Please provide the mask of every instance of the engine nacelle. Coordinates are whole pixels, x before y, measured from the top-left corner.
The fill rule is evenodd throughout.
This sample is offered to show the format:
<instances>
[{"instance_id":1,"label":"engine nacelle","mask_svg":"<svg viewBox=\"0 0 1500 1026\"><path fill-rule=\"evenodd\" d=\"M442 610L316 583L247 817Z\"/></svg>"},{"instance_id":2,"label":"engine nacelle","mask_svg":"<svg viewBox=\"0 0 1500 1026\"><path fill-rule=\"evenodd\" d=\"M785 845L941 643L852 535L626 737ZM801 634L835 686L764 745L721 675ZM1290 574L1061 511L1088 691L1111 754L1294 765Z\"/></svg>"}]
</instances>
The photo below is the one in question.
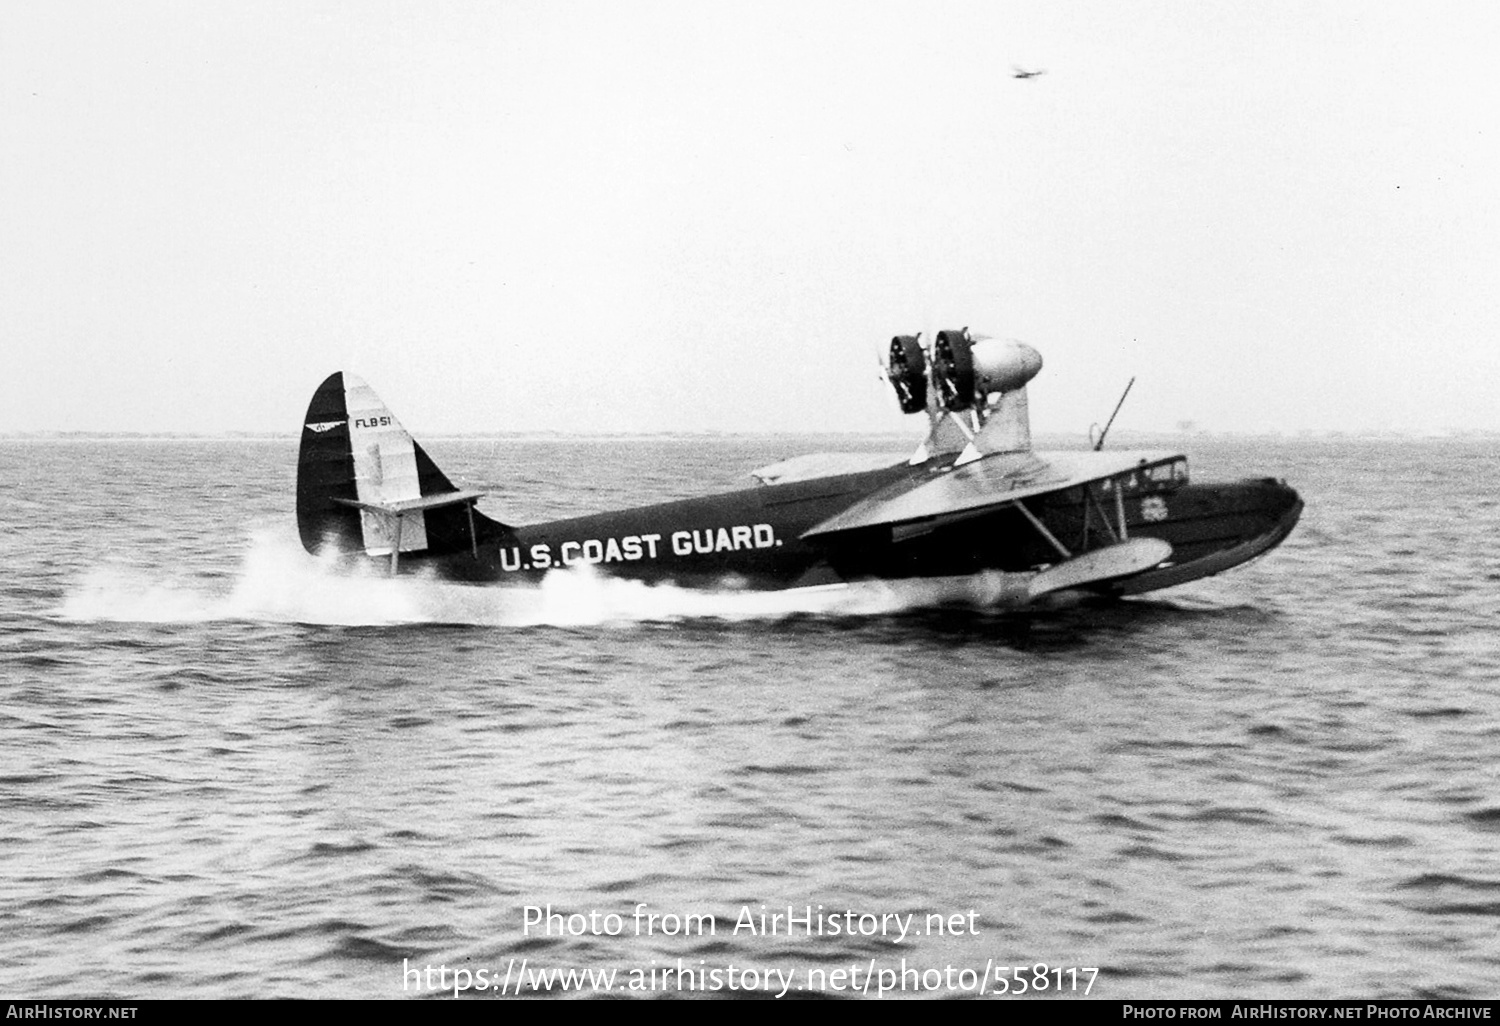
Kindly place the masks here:
<instances>
[{"instance_id":1,"label":"engine nacelle","mask_svg":"<svg viewBox=\"0 0 1500 1026\"><path fill-rule=\"evenodd\" d=\"M932 377L941 403L946 410L958 412L979 406L982 410L990 393L1007 393L1021 388L1041 370L1042 358L1034 348L1022 342L971 336L966 329L939 331L933 348Z\"/></svg>"},{"instance_id":2,"label":"engine nacelle","mask_svg":"<svg viewBox=\"0 0 1500 1026\"><path fill-rule=\"evenodd\" d=\"M887 377L896 392L902 412L907 414L921 412L926 408L928 385L926 358L917 336L895 336L891 342L886 365Z\"/></svg>"}]
</instances>

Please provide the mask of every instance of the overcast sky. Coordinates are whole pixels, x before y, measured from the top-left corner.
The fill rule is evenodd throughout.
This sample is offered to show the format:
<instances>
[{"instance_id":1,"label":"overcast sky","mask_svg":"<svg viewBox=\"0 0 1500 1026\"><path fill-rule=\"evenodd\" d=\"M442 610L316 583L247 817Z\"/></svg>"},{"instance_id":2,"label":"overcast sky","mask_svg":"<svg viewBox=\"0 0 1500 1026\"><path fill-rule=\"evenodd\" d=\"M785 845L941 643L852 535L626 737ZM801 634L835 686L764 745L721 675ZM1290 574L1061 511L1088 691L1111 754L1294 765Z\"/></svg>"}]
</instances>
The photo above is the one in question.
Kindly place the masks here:
<instances>
[{"instance_id":1,"label":"overcast sky","mask_svg":"<svg viewBox=\"0 0 1500 1026\"><path fill-rule=\"evenodd\" d=\"M1080 432L1105 417L1130 375L1140 376L1119 427L1236 430L1500 429L1500 12L1496 3L757 2L95 2L0 0L0 430L296 431L312 389L333 369L359 372L415 432L510 430L887 430L905 426L874 356L893 334L955 326L1028 340L1047 361L1030 394L1037 429ZM1014 66L1047 71L1019 81Z\"/></svg>"}]
</instances>

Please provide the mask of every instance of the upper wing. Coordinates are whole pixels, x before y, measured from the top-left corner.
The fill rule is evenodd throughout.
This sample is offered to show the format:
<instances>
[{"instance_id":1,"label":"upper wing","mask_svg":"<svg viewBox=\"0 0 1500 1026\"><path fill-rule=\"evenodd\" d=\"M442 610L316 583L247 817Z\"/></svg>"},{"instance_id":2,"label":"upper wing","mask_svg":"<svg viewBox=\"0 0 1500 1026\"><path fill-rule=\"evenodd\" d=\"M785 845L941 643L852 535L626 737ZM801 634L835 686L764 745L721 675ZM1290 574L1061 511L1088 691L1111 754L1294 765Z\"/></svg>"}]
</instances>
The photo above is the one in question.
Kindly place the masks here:
<instances>
[{"instance_id":1,"label":"upper wing","mask_svg":"<svg viewBox=\"0 0 1500 1026\"><path fill-rule=\"evenodd\" d=\"M929 477L903 480L878 491L803 533L805 539L880 525L896 525L942 517L949 521L956 516L978 515L1005 504L1129 472L1137 467L1180 456L1176 452L1144 451L1025 453L1000 453L959 466L934 466Z\"/></svg>"}]
</instances>

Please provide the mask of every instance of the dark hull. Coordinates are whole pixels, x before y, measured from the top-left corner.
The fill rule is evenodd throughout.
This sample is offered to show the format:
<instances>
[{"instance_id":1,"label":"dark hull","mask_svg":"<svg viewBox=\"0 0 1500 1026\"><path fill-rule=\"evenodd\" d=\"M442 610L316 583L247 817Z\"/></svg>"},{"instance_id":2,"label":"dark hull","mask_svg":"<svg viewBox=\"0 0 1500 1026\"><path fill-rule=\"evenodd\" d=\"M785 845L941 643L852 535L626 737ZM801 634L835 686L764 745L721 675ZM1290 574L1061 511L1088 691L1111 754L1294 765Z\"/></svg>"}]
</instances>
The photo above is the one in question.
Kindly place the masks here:
<instances>
[{"instance_id":1,"label":"dark hull","mask_svg":"<svg viewBox=\"0 0 1500 1026\"><path fill-rule=\"evenodd\" d=\"M516 528L484 522L476 551L403 559L402 568L428 565L450 579L478 582L535 582L553 569L587 565L612 576L695 587L793 588L858 580L964 576L988 571L1027 572L1062 560L1061 553L1020 511L1007 507L946 524L882 526L803 540L800 535L876 489L923 472L898 466L888 470L748 489L728 494ZM1119 537L1119 513L1123 511L1126 536L1158 538L1174 549L1169 562L1135 577L1093 587L1102 593L1135 594L1217 573L1260 555L1283 539L1296 523L1303 507L1295 491L1278 481L1263 479L1228 483L1183 484L1169 490L1123 498L1119 505L1081 487L1027 500L1027 507L1073 556L1114 542Z\"/></svg>"}]
</instances>

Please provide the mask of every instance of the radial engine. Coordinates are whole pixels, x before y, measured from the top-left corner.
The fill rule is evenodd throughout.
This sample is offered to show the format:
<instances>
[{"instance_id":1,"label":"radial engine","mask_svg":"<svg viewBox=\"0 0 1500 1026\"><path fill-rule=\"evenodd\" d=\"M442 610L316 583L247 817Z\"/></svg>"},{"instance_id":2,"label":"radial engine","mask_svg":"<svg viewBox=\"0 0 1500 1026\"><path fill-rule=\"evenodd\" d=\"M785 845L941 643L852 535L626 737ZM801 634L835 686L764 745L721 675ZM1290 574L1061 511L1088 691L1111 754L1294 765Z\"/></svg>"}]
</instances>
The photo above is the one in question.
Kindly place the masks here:
<instances>
[{"instance_id":1,"label":"radial engine","mask_svg":"<svg viewBox=\"0 0 1500 1026\"><path fill-rule=\"evenodd\" d=\"M885 373L895 391L903 413L918 413L930 409L936 415L970 412L982 424L990 408L1005 394L1020 390L1042 369L1042 356L1026 343L971 334L968 328L939 331L929 348L922 347L920 335L903 335L892 338L886 362Z\"/></svg>"}]
</instances>

